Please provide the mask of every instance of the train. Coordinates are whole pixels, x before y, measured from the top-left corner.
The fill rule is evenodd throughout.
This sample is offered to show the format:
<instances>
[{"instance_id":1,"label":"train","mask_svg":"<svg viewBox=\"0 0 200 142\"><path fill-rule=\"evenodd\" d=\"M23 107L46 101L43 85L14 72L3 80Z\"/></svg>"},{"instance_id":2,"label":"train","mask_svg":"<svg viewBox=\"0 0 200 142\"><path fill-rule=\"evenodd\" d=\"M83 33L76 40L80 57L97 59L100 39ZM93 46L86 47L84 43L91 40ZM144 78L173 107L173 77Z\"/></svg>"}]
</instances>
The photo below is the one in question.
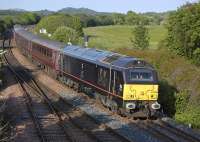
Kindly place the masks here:
<instances>
[{"instance_id":1,"label":"train","mask_svg":"<svg viewBox=\"0 0 200 142\"><path fill-rule=\"evenodd\" d=\"M15 47L19 48L22 53L26 57L40 68L44 70L47 74L79 92L84 92L90 96L95 98L112 111L123 115L137 117L151 117L157 115L161 107L158 101L159 92L158 77L156 70L147 62L141 59L123 55L113 52L72 45L67 45L63 43L42 38L30 32L24 27L18 25L13 28L13 41Z\"/></svg>"}]
</instances>

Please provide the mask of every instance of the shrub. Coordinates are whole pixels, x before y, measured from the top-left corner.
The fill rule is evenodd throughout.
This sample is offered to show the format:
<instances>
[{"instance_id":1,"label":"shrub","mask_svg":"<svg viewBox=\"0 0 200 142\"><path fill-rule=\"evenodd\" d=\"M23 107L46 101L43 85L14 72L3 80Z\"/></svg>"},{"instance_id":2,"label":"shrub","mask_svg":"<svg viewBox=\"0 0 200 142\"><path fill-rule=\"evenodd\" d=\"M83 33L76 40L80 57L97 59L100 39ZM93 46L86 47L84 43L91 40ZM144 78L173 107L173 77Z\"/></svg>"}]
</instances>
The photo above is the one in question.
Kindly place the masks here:
<instances>
[{"instance_id":1,"label":"shrub","mask_svg":"<svg viewBox=\"0 0 200 142\"><path fill-rule=\"evenodd\" d=\"M73 44L78 44L79 40L79 37L77 33L74 29L64 26L58 28L57 29L53 34L52 39L57 40L61 42L68 43L69 41Z\"/></svg>"},{"instance_id":2,"label":"shrub","mask_svg":"<svg viewBox=\"0 0 200 142\"><path fill-rule=\"evenodd\" d=\"M174 115L176 111L175 104L176 100L175 96L176 90L173 86L169 85L167 81L163 80L159 82L159 96L158 100L162 107L163 111L167 116L172 116L170 117L174 116Z\"/></svg>"},{"instance_id":3,"label":"shrub","mask_svg":"<svg viewBox=\"0 0 200 142\"><path fill-rule=\"evenodd\" d=\"M183 113L187 108L187 104L188 106L190 96L188 91L184 90L182 90L176 94L176 105L175 103L176 110L176 114L178 114Z\"/></svg>"},{"instance_id":4,"label":"shrub","mask_svg":"<svg viewBox=\"0 0 200 142\"><path fill-rule=\"evenodd\" d=\"M42 29L46 29L47 31L47 33L52 34L60 27L64 27L63 26L71 28L75 30L78 35L79 36L83 36L83 32L82 27L83 27L79 18L75 16L66 15L62 14L56 14L52 15L45 17L36 25L35 30L36 33L39 33L39 30Z\"/></svg>"},{"instance_id":5,"label":"shrub","mask_svg":"<svg viewBox=\"0 0 200 142\"><path fill-rule=\"evenodd\" d=\"M134 30L133 31L133 35L134 35L132 39L131 40L132 44L134 48L143 49L145 49L149 47L149 35L148 30L143 24L139 24L141 25L136 26Z\"/></svg>"},{"instance_id":6,"label":"shrub","mask_svg":"<svg viewBox=\"0 0 200 142\"><path fill-rule=\"evenodd\" d=\"M188 108L187 108L185 112L183 113L176 113L175 118L176 121L182 123L187 124L191 124L193 128L200 128L200 107L198 106L192 106Z\"/></svg>"},{"instance_id":7,"label":"shrub","mask_svg":"<svg viewBox=\"0 0 200 142\"><path fill-rule=\"evenodd\" d=\"M71 25L72 21L72 17L68 15L58 14L60 15L52 15L45 17L42 19L40 21L36 26L35 29L36 33L38 33L40 29L44 28L46 29L48 33L53 34L56 30L59 27L63 26L67 26L67 27Z\"/></svg>"},{"instance_id":8,"label":"shrub","mask_svg":"<svg viewBox=\"0 0 200 142\"><path fill-rule=\"evenodd\" d=\"M176 11L172 12L169 16L167 25L168 33L167 39L169 48L174 52L179 55L184 56L190 59L192 59L194 55L195 50L199 48L200 44L200 33L199 35L200 29L200 25L199 27L200 21L200 2L199 2L191 4L189 3L188 3L180 8ZM199 55L196 56L198 56L197 59L199 59ZM197 52L199 52L199 51L195 51Z\"/></svg>"},{"instance_id":9,"label":"shrub","mask_svg":"<svg viewBox=\"0 0 200 142\"><path fill-rule=\"evenodd\" d=\"M200 48L197 48L193 53L193 62L198 65L200 65Z\"/></svg>"}]
</instances>

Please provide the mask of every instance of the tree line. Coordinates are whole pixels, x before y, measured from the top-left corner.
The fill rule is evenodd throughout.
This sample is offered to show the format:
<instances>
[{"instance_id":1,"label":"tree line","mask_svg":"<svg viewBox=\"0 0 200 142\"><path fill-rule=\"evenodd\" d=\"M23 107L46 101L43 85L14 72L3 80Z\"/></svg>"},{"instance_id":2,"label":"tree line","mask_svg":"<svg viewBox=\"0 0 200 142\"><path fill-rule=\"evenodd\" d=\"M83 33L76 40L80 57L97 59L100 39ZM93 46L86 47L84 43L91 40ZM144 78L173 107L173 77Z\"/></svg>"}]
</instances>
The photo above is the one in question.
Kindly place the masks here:
<instances>
[{"instance_id":1,"label":"tree line","mask_svg":"<svg viewBox=\"0 0 200 142\"><path fill-rule=\"evenodd\" d=\"M141 24L146 25L158 25L163 24L168 14L168 12L164 13L146 13L142 14L131 11L129 11L125 14L118 13L104 14L95 15L79 14L75 14L75 16L79 17L84 27L105 26L103 25L137 25Z\"/></svg>"},{"instance_id":2,"label":"tree line","mask_svg":"<svg viewBox=\"0 0 200 142\"><path fill-rule=\"evenodd\" d=\"M9 29L14 28L12 27L16 24L25 25L32 25L38 23L38 22L41 18L38 14L29 12L24 12L22 13L21 13L13 15L0 15L0 33L1 39L5 34L5 32Z\"/></svg>"},{"instance_id":3,"label":"tree line","mask_svg":"<svg viewBox=\"0 0 200 142\"><path fill-rule=\"evenodd\" d=\"M50 15L49 15L42 18L39 23L35 26L34 32L39 35L43 37L55 40L66 43L70 42L69 41L73 44L83 44L83 35L84 37L83 28L86 27L111 24L115 25L114 24L114 23L110 18L112 17L108 15L102 15L90 16L83 14L68 15L68 14L55 13ZM142 18L135 13L131 12L130 12L128 17L127 20L130 24L135 25L133 29L133 35L131 39L132 44L134 48L140 49L144 49L148 48L149 44L149 37L147 25L145 18ZM45 32L41 34L41 29L42 31L44 28ZM98 25L95 21L95 19L97 20L98 18ZM136 19L139 18L140 20Z\"/></svg>"}]
</instances>

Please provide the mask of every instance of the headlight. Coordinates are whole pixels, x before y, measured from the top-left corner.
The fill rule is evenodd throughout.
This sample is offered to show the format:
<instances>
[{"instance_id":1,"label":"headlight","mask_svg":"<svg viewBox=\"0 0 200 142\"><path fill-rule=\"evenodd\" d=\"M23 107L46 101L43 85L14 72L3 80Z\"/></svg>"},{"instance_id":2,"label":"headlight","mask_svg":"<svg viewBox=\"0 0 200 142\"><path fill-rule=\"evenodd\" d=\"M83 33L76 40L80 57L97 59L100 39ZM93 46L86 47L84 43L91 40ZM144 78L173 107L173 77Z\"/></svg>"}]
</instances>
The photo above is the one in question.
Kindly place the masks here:
<instances>
[{"instance_id":1,"label":"headlight","mask_svg":"<svg viewBox=\"0 0 200 142\"><path fill-rule=\"evenodd\" d=\"M157 102L156 102L152 104L151 107L151 108L155 110L160 109L161 105Z\"/></svg>"},{"instance_id":2,"label":"headlight","mask_svg":"<svg viewBox=\"0 0 200 142\"><path fill-rule=\"evenodd\" d=\"M126 105L126 109L135 109L136 108L136 104L134 103L127 103Z\"/></svg>"}]
</instances>

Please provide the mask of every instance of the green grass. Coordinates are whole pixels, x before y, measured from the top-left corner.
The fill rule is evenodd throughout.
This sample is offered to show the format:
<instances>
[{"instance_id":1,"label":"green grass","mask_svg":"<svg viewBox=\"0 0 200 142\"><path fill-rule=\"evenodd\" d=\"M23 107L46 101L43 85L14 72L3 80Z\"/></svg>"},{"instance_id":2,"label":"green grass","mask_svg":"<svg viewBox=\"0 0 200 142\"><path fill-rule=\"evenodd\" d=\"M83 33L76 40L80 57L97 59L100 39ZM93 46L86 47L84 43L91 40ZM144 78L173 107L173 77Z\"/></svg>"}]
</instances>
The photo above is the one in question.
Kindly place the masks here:
<instances>
[{"instance_id":1,"label":"green grass","mask_svg":"<svg viewBox=\"0 0 200 142\"><path fill-rule=\"evenodd\" d=\"M92 47L96 47L102 49L106 49L113 50L121 48L131 48L132 46L130 40L130 39L132 36L132 31L134 28L134 26L101 26L99 27L95 27L85 28L84 31L87 34L91 36L91 37L89 41L89 46ZM149 26L150 46L151 49L156 49L160 41L161 41L166 37L167 31L163 26Z\"/></svg>"}]
</instances>

